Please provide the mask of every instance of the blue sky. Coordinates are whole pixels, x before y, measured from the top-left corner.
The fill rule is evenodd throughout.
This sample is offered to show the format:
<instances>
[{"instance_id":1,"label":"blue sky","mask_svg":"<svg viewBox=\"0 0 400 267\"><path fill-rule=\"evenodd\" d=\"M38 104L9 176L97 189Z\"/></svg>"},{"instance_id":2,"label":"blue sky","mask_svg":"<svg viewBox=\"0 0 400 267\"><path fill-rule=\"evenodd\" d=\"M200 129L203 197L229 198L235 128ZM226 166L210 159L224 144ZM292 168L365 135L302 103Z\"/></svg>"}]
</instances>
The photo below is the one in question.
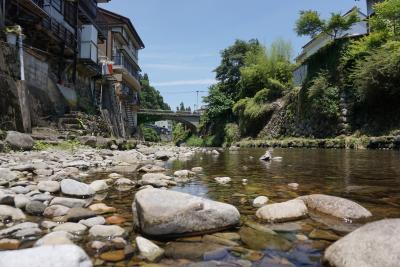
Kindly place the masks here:
<instances>
[{"instance_id":1,"label":"blue sky","mask_svg":"<svg viewBox=\"0 0 400 267\"><path fill-rule=\"evenodd\" d=\"M220 61L219 52L238 39L248 40L254 38L267 45L279 37L292 42L294 55L298 55L303 45L309 40L297 36L293 31L294 25L300 10L309 9L318 10L324 18L329 16L330 12L347 12L356 4L365 12L365 1L344 0L199 0L114 0L101 6L130 18L147 47L140 52L139 59L142 70L149 75L151 83L160 91L166 101L174 109L182 101L193 108L197 101L196 91L206 91L199 93L200 97L199 101L201 106L201 97L206 95L209 85L214 82L215 75L212 71L217 67Z\"/></svg>"}]
</instances>

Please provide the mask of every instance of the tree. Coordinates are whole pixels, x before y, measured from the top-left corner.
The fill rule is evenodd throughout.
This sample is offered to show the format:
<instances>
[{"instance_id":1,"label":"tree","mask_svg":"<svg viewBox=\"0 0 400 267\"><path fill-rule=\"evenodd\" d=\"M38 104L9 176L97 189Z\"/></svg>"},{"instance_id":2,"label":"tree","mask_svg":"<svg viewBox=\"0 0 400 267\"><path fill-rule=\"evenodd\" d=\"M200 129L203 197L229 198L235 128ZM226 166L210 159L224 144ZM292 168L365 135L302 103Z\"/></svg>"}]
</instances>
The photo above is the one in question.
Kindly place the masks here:
<instances>
[{"instance_id":1,"label":"tree","mask_svg":"<svg viewBox=\"0 0 400 267\"><path fill-rule=\"evenodd\" d=\"M298 20L296 22L296 26L295 30L298 35L301 36L309 35L313 38L318 34L323 31L325 23L320 17L319 13L317 11L309 10L304 10L300 11L300 16Z\"/></svg>"},{"instance_id":2,"label":"tree","mask_svg":"<svg viewBox=\"0 0 400 267\"><path fill-rule=\"evenodd\" d=\"M311 36L312 38L316 37L319 33L324 33L330 36L335 40L341 32L349 30L355 23L359 21L358 10L355 9L349 14L345 16L339 13L331 13L330 19L326 21L326 20L321 19L320 14L316 11L310 10L306 10L300 11L300 16L296 23L295 32L300 36Z\"/></svg>"},{"instance_id":3,"label":"tree","mask_svg":"<svg viewBox=\"0 0 400 267\"><path fill-rule=\"evenodd\" d=\"M185 107L183 102L181 102L179 107L179 111L185 111Z\"/></svg>"},{"instance_id":4,"label":"tree","mask_svg":"<svg viewBox=\"0 0 400 267\"><path fill-rule=\"evenodd\" d=\"M244 66L246 54L250 51L259 49L261 46L256 38L249 41L236 40L234 44L221 52L221 62L219 66L215 69L216 74L216 78L219 83L219 90L223 93L229 98L233 99L234 101L238 101L239 84L241 77L240 69Z\"/></svg>"},{"instance_id":5,"label":"tree","mask_svg":"<svg viewBox=\"0 0 400 267\"><path fill-rule=\"evenodd\" d=\"M397 36L399 39L400 29L400 0L387 0L380 3L375 4L374 8L375 10L375 15L370 19L370 23L373 30L385 32L392 36Z\"/></svg>"},{"instance_id":6,"label":"tree","mask_svg":"<svg viewBox=\"0 0 400 267\"><path fill-rule=\"evenodd\" d=\"M163 98L160 93L160 92L150 85L150 81L148 75L144 74L141 78L140 80L142 85L142 90L140 96L140 104L142 108L147 109L154 109L169 110L171 109L167 103L165 103Z\"/></svg>"}]
</instances>

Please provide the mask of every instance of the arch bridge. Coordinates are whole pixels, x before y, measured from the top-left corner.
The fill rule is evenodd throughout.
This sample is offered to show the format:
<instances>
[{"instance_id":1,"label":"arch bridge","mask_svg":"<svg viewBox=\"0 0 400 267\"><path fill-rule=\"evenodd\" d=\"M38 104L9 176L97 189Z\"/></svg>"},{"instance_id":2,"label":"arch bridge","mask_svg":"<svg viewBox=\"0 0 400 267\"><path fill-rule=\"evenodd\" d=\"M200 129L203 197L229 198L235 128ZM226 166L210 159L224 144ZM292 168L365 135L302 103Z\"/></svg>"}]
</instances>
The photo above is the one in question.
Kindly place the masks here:
<instances>
[{"instance_id":1,"label":"arch bridge","mask_svg":"<svg viewBox=\"0 0 400 267\"><path fill-rule=\"evenodd\" d=\"M197 132L199 128L201 114L197 112L193 112L179 111L177 112L165 110L140 109L138 112L138 115L145 115L155 117L160 119L161 120L173 120L182 123L190 128L192 131Z\"/></svg>"}]
</instances>

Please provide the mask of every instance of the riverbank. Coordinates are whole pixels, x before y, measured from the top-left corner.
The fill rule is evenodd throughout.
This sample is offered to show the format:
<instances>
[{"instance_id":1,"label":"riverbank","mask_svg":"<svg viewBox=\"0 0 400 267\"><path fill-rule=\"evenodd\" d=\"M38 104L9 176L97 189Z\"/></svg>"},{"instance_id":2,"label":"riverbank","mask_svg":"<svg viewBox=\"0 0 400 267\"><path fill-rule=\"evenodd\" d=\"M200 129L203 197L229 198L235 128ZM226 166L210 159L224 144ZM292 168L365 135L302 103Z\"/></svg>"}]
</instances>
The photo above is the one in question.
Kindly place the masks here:
<instances>
[{"instance_id":1,"label":"riverbank","mask_svg":"<svg viewBox=\"0 0 400 267\"><path fill-rule=\"evenodd\" d=\"M400 149L400 136L382 136L380 137L340 137L328 139L319 139L297 138L271 139L262 139L242 140L233 144L235 146L253 148L257 147L272 148L278 147L281 148L312 148L335 149Z\"/></svg>"},{"instance_id":2,"label":"riverbank","mask_svg":"<svg viewBox=\"0 0 400 267\"><path fill-rule=\"evenodd\" d=\"M329 261L332 266L343 266L334 259L356 259L372 253L376 258L400 254L388 245L398 242L380 230L389 227L400 228L400 221L379 221L385 218L400 218L396 167L399 163L397 153L392 151L355 151L346 154L339 150L275 149L270 163L259 160L265 149L236 148L228 150L139 144L93 137L79 137L79 141L59 141L52 144L48 139L34 145L26 134L18 137L20 150L24 147L37 150L0 152L0 266L55 266L60 260L72 267L95 266L103 267L115 266L122 267L145 266L160 267L177 266L188 267L211 266L246 267L259 266L322 266L322 261ZM354 255L346 256L347 246L354 247L351 242L359 239L376 241L379 236L383 241L373 248L373 252L361 245L352 250ZM370 182L375 181L379 186L359 182L357 175ZM9 147L14 141L8 137L5 142ZM374 166L378 153L382 162ZM387 248L384 252L376 250L381 246ZM360 266L360 260L353 266Z\"/></svg>"}]
</instances>

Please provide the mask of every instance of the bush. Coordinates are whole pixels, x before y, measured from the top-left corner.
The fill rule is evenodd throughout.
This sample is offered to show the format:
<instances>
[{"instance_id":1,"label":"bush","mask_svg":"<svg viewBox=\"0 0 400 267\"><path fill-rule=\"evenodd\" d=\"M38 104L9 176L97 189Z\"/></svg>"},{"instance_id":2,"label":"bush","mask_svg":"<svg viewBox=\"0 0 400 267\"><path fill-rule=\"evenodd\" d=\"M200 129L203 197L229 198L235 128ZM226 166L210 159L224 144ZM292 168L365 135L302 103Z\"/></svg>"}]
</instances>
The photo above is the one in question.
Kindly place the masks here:
<instances>
[{"instance_id":1,"label":"bush","mask_svg":"<svg viewBox=\"0 0 400 267\"><path fill-rule=\"evenodd\" d=\"M187 130L186 132L182 123L178 123L174 126L173 131L173 140L176 145L180 145L182 143L188 138L189 133Z\"/></svg>"},{"instance_id":2,"label":"bush","mask_svg":"<svg viewBox=\"0 0 400 267\"><path fill-rule=\"evenodd\" d=\"M235 142L236 142L240 141L240 133L239 126L236 124L232 123L225 125L224 131L225 133L224 146L229 146Z\"/></svg>"},{"instance_id":3,"label":"bush","mask_svg":"<svg viewBox=\"0 0 400 267\"><path fill-rule=\"evenodd\" d=\"M186 141L186 145L192 147L200 147L204 146L204 142L203 139L197 136L194 135L192 136L188 139Z\"/></svg>"},{"instance_id":4,"label":"bush","mask_svg":"<svg viewBox=\"0 0 400 267\"><path fill-rule=\"evenodd\" d=\"M154 129L147 127L143 125L140 126L140 127L144 140L150 142L160 142L161 140L160 136L158 134Z\"/></svg>"},{"instance_id":5,"label":"bush","mask_svg":"<svg viewBox=\"0 0 400 267\"><path fill-rule=\"evenodd\" d=\"M339 115L339 92L338 88L331 85L328 80L328 74L325 72L323 72L313 80L311 86L308 90L308 96L310 103L310 107L312 112L315 116L319 117L319 120L327 120L332 121L337 119Z\"/></svg>"},{"instance_id":6,"label":"bush","mask_svg":"<svg viewBox=\"0 0 400 267\"><path fill-rule=\"evenodd\" d=\"M400 95L400 41L392 41L379 48L374 50L374 52L364 58L364 59L357 62L351 76L354 80L354 83L361 99L360 100L369 103L375 103L379 104L382 102L377 100L382 98L388 100L395 98L395 99L399 99Z\"/></svg>"}]
</instances>

